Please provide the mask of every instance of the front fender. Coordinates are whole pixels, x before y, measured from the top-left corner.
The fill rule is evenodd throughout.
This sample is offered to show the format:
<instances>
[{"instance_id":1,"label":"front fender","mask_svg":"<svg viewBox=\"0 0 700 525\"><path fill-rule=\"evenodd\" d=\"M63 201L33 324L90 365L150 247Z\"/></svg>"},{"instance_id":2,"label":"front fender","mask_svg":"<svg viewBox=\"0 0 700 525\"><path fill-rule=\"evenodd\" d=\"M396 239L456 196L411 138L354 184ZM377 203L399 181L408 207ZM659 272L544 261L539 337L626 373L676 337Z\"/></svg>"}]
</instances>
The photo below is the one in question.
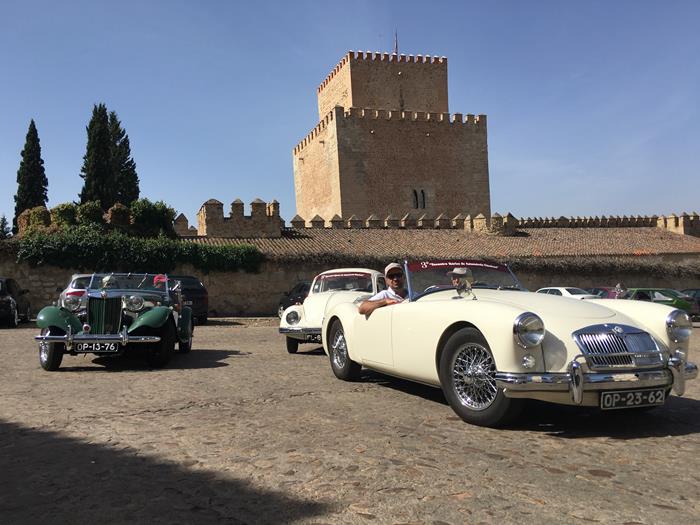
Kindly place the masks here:
<instances>
[{"instance_id":1,"label":"front fender","mask_svg":"<svg viewBox=\"0 0 700 525\"><path fill-rule=\"evenodd\" d=\"M76 334L82 332L82 324L78 317L63 308L52 306L46 306L37 314L36 325L40 328L45 328L56 327L60 329L65 333L69 332Z\"/></svg>"},{"instance_id":2,"label":"front fender","mask_svg":"<svg viewBox=\"0 0 700 525\"><path fill-rule=\"evenodd\" d=\"M165 324L171 314L171 308L164 306L157 306L140 315L128 329L128 333L132 333L136 330L142 327L159 328Z\"/></svg>"}]
</instances>

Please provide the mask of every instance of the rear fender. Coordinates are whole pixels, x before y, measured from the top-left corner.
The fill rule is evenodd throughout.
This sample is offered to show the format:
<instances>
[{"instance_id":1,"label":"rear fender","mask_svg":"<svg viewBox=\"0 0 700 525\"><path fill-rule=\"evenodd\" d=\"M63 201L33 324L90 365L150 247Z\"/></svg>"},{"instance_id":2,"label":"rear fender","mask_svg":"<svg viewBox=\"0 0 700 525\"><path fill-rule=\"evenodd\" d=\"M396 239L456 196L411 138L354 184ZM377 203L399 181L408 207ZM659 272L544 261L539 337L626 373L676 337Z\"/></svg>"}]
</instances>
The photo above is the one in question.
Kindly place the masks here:
<instances>
[{"instance_id":1,"label":"rear fender","mask_svg":"<svg viewBox=\"0 0 700 525\"><path fill-rule=\"evenodd\" d=\"M136 330L143 327L156 328L162 327L167 321L171 315L171 309L168 307L162 306L158 306L140 315L128 329L128 333L132 333Z\"/></svg>"},{"instance_id":2,"label":"rear fender","mask_svg":"<svg viewBox=\"0 0 700 525\"><path fill-rule=\"evenodd\" d=\"M82 324L77 317L66 309L54 306L47 306L40 311L37 316L36 325L40 328L45 328L56 327L60 329L65 333L70 332L74 334L82 332Z\"/></svg>"}]
</instances>

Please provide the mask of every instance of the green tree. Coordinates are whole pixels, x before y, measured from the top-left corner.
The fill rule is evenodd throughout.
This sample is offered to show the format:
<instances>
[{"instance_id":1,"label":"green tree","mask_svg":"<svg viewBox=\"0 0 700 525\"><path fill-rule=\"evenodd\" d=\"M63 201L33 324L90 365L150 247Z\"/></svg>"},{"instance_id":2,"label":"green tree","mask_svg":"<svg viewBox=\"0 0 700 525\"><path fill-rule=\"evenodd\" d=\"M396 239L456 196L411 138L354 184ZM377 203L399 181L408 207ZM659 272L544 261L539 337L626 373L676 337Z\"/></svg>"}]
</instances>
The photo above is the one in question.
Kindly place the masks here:
<instances>
[{"instance_id":1,"label":"green tree","mask_svg":"<svg viewBox=\"0 0 700 525\"><path fill-rule=\"evenodd\" d=\"M92 116L87 128L87 146L81 173L84 183L82 190L79 196L81 204L92 201L98 201L103 210L110 208L116 201L116 183L112 161L112 150L108 116L106 106L101 103L94 106Z\"/></svg>"},{"instance_id":2,"label":"green tree","mask_svg":"<svg viewBox=\"0 0 700 525\"><path fill-rule=\"evenodd\" d=\"M129 138L118 119L116 112L113 111L109 113L109 125L111 145L111 150L112 168L115 180L116 188L116 201L128 206L133 202L138 199L140 193L138 176L136 170L136 165L131 155Z\"/></svg>"},{"instance_id":3,"label":"green tree","mask_svg":"<svg viewBox=\"0 0 700 525\"><path fill-rule=\"evenodd\" d=\"M45 174L44 162L41 156L41 147L35 123L32 118L29 125L24 148L21 153L22 159L17 174L17 192L14 198L15 202L15 215L13 221L13 232L17 234L17 218L24 210L40 206L45 206L48 199L48 180Z\"/></svg>"},{"instance_id":4,"label":"green tree","mask_svg":"<svg viewBox=\"0 0 700 525\"><path fill-rule=\"evenodd\" d=\"M176 214L175 210L162 201L152 202L148 198L143 198L136 201L131 205L132 223L132 230L134 234L144 237L154 237L161 235L172 238L176 237L173 226L173 222Z\"/></svg>"},{"instance_id":5,"label":"green tree","mask_svg":"<svg viewBox=\"0 0 700 525\"><path fill-rule=\"evenodd\" d=\"M11 229L9 225L5 215L3 214L0 218L0 239L6 239L10 237Z\"/></svg>"}]
</instances>

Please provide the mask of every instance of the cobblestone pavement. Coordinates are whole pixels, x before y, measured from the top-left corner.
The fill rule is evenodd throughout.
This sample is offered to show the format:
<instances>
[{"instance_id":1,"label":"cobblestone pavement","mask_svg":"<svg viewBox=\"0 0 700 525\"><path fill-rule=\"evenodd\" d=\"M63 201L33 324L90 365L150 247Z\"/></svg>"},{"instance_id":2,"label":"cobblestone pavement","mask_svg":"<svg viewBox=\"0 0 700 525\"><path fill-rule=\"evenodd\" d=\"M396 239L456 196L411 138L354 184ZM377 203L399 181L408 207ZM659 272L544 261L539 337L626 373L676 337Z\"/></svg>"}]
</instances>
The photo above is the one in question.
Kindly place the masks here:
<instances>
[{"instance_id":1,"label":"cobblestone pavement","mask_svg":"<svg viewBox=\"0 0 700 525\"><path fill-rule=\"evenodd\" d=\"M0 522L290 523L586 523L698 523L700 516L700 383L690 383L686 398L672 397L664 408L620 414L533 404L520 424L504 431L474 427L459 421L438 390L368 372L357 384L335 380L323 351L303 346L298 355L288 355L274 320L218 320L196 329L193 352L175 357L168 369L151 370L137 358L112 362L88 357L66 357L59 372L49 373L40 370L32 326L0 330L0 350L3 360L0 387ZM695 329L693 347L700 357L700 329Z\"/></svg>"}]
</instances>

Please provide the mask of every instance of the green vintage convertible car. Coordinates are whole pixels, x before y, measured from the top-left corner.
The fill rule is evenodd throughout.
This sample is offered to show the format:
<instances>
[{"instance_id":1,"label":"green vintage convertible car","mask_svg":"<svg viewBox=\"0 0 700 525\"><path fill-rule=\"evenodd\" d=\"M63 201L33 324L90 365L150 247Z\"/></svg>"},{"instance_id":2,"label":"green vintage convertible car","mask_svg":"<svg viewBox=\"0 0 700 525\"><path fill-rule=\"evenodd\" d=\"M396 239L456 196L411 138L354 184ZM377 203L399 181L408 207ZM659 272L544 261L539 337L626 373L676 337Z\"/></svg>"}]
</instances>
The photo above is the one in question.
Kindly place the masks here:
<instances>
[{"instance_id":1,"label":"green vintage convertible car","mask_svg":"<svg viewBox=\"0 0 700 525\"><path fill-rule=\"evenodd\" d=\"M163 274L135 273L97 273L92 275L86 291L87 301L81 301L79 297L68 296L61 306L47 306L37 314L37 325L41 330L41 335L34 337L39 343L39 361L44 370L53 371L59 368L65 354L74 355L90 353L97 355L120 355L128 351L142 352L152 367L161 367L167 365L177 342L180 353L187 353L191 349L193 328L191 308L183 306L179 290L179 283Z\"/></svg>"}]
</instances>

